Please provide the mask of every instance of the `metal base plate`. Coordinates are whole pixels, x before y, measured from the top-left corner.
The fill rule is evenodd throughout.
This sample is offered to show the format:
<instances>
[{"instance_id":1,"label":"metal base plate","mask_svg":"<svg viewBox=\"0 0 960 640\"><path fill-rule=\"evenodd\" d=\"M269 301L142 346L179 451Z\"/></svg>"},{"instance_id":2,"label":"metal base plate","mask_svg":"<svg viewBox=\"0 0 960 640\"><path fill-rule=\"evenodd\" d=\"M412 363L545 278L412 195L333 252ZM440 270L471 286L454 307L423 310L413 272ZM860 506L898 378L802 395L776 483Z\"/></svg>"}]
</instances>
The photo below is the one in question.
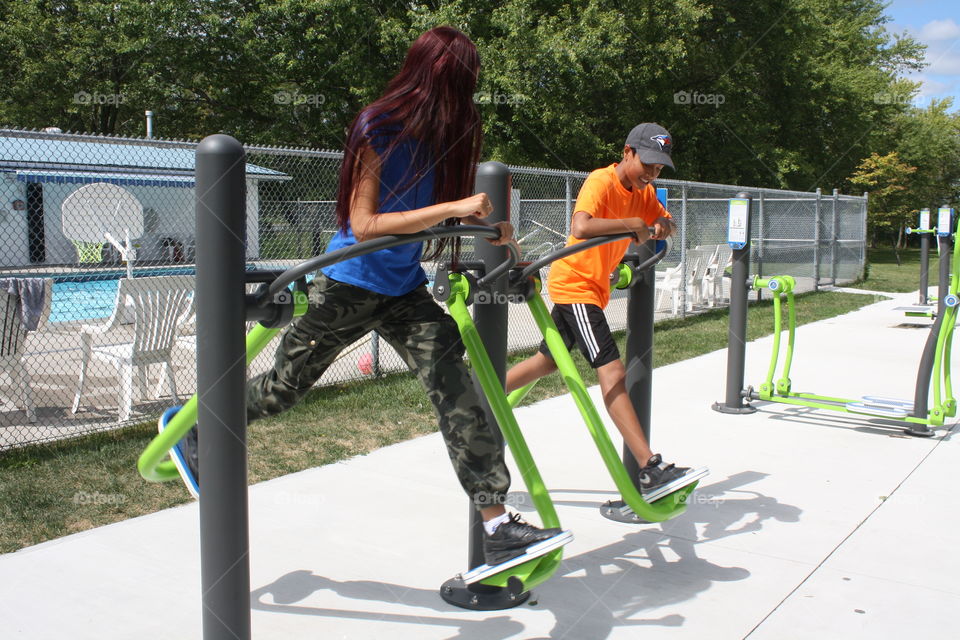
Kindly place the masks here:
<instances>
[{"instance_id":1,"label":"metal base plate","mask_svg":"<svg viewBox=\"0 0 960 640\"><path fill-rule=\"evenodd\" d=\"M918 437L931 437L937 434L927 425L917 424L904 429L906 434Z\"/></svg>"},{"instance_id":2,"label":"metal base plate","mask_svg":"<svg viewBox=\"0 0 960 640\"><path fill-rule=\"evenodd\" d=\"M444 582L440 590L440 594L443 600L455 606L466 609L485 611L509 609L524 603L530 596L530 591L525 591L521 580L515 577L509 577L507 587L495 587L478 583L467 585L461 578L457 577Z\"/></svg>"},{"instance_id":3,"label":"metal base plate","mask_svg":"<svg viewBox=\"0 0 960 640\"><path fill-rule=\"evenodd\" d=\"M645 524L653 524L641 518L634 513L624 501L620 500L608 501L600 506L600 512L602 516L608 519L619 522L636 525Z\"/></svg>"},{"instance_id":4,"label":"metal base plate","mask_svg":"<svg viewBox=\"0 0 960 640\"><path fill-rule=\"evenodd\" d=\"M720 402L716 402L710 407L714 410L721 413L732 414L750 414L754 413L758 410L750 405L745 405L741 407L730 407L725 404L727 403Z\"/></svg>"}]
</instances>

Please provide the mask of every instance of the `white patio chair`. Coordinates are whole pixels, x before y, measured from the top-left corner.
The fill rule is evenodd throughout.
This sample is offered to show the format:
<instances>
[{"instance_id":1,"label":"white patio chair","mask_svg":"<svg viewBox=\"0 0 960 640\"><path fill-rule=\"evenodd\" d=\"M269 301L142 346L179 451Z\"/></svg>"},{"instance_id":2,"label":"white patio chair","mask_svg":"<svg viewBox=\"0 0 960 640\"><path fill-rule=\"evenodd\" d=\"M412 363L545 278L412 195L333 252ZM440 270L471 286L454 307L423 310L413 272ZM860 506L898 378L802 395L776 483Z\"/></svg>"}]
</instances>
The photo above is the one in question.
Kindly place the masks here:
<instances>
[{"instance_id":1,"label":"white patio chair","mask_svg":"<svg viewBox=\"0 0 960 640\"><path fill-rule=\"evenodd\" d=\"M696 306L702 305L704 301L704 279L707 273L708 267L715 256L716 246L699 246L687 251L687 284L686 307L689 312Z\"/></svg>"},{"instance_id":2,"label":"white patio chair","mask_svg":"<svg viewBox=\"0 0 960 640\"><path fill-rule=\"evenodd\" d=\"M0 365L15 385L19 386L20 394L28 421L32 423L37 421L30 374L25 362L26 344L28 336L39 332L45 324L50 313L53 279L43 279L43 306L36 329L30 330L24 327L21 312L22 303L18 295L9 293L6 286L0 287Z\"/></svg>"},{"instance_id":3,"label":"white patio chair","mask_svg":"<svg viewBox=\"0 0 960 640\"><path fill-rule=\"evenodd\" d=\"M724 276L726 269L732 265L732 248L726 244L720 244L717 248L703 278L703 296L709 307L713 307L725 300L724 291L729 289L729 285L724 288Z\"/></svg>"},{"instance_id":4,"label":"white patio chair","mask_svg":"<svg viewBox=\"0 0 960 640\"><path fill-rule=\"evenodd\" d=\"M658 278L656 285L656 289L655 312L661 312L665 311L669 308L674 316L678 314L680 302L680 295L683 279L683 264L680 263L657 274Z\"/></svg>"},{"instance_id":5,"label":"white patio chair","mask_svg":"<svg viewBox=\"0 0 960 640\"><path fill-rule=\"evenodd\" d=\"M141 396L147 397L147 376L149 365L163 364L154 396L159 396L165 377L175 402L178 402L172 354L178 324L188 309L190 296L194 289L194 276L155 276L120 280L114 311L109 319L102 325L83 325L81 329L82 351L81 369L72 409L75 414L79 408L88 367L91 358L107 362L116 366L119 379L119 422L125 422L130 416L133 400L133 381L135 369ZM130 341L130 329L121 329L126 301L132 301L133 320L132 337ZM95 337L111 338L111 334L127 338L122 341L98 345L93 344Z\"/></svg>"}]
</instances>

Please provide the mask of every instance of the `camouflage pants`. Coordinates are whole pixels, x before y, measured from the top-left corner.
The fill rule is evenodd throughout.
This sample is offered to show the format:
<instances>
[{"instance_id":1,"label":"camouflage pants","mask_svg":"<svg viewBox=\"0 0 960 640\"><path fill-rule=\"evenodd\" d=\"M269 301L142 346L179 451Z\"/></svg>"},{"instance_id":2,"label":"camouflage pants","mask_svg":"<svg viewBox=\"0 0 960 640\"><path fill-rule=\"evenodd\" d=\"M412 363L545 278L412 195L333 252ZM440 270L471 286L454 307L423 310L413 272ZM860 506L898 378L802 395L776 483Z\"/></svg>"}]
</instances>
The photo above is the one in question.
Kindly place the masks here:
<instances>
[{"instance_id":1,"label":"camouflage pants","mask_svg":"<svg viewBox=\"0 0 960 640\"><path fill-rule=\"evenodd\" d=\"M310 306L306 314L294 320L282 335L272 370L251 380L247 388L247 421L283 412L296 404L312 387L344 348L375 329L397 351L411 370L416 373L435 409L448 453L462 487L479 507L503 503L510 481L501 446L486 419L463 359L464 347L456 324L437 304L424 286L400 297L386 296L328 278L321 273L309 285Z\"/></svg>"}]
</instances>

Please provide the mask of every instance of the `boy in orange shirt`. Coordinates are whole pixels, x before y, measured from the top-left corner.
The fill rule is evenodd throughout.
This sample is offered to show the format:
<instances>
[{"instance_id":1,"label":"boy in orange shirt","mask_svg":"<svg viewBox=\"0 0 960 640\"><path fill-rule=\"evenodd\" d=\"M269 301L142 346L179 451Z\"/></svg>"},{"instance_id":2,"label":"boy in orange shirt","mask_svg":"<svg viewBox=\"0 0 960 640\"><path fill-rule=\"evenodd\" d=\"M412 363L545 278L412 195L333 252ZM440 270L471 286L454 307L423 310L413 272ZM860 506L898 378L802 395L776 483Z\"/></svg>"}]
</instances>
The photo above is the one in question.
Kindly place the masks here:
<instances>
[{"instance_id":1,"label":"boy in orange shirt","mask_svg":"<svg viewBox=\"0 0 960 640\"><path fill-rule=\"evenodd\" d=\"M691 469L664 463L660 455L651 451L625 387L625 368L603 312L610 299L609 276L622 259L631 239L623 239L579 252L552 263L547 288L554 305L552 317L568 349L576 344L587 360L596 370L607 411L622 435L625 443L641 466L639 481L641 494L650 503L689 484L699 477ZM658 200L652 184L664 166L674 168L671 158L672 144L669 132L658 124L644 123L635 127L626 139L621 162L593 171L587 178L578 195L567 246L595 237L630 231L638 243L671 236L675 229L670 215ZM557 367L544 341L535 355L517 364L507 372L506 391L513 391L555 371ZM650 234L648 227L654 227L654 235Z\"/></svg>"}]
</instances>

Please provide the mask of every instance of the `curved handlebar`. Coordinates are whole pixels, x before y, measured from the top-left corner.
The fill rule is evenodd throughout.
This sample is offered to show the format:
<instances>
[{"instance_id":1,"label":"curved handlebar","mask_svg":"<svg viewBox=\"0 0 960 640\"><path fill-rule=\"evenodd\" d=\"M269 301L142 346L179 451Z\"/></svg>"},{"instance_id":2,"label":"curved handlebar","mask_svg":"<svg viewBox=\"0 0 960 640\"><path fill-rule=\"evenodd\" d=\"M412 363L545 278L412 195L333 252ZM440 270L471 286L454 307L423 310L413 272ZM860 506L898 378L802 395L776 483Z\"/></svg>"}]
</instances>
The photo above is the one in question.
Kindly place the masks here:
<instances>
[{"instance_id":1,"label":"curved handlebar","mask_svg":"<svg viewBox=\"0 0 960 640\"><path fill-rule=\"evenodd\" d=\"M567 246L557 251L551 253L531 263L521 271L519 279L523 280L536 273L544 266L557 260L590 248L623 239L636 237L632 231L595 237ZM672 247L671 241L668 237L664 247L642 263L634 267L634 271L642 271L662 260ZM649 232L653 233L652 227Z\"/></svg>"},{"instance_id":2,"label":"curved handlebar","mask_svg":"<svg viewBox=\"0 0 960 640\"><path fill-rule=\"evenodd\" d=\"M468 236L492 238L500 238L500 232L496 228L477 225L458 225L456 226L435 228L412 234L383 236L346 247L307 260L281 273L265 290L261 290L255 297L255 305L263 307L279 292L286 289L292 282L323 267L348 259L357 257L381 250L415 242L454 236ZM519 258L519 252L512 243L507 245L510 257L503 264L499 265L483 278L489 282L514 266Z\"/></svg>"},{"instance_id":3,"label":"curved handlebar","mask_svg":"<svg viewBox=\"0 0 960 640\"><path fill-rule=\"evenodd\" d=\"M645 260L633 267L633 271L644 271L660 262L672 249L672 237L668 237L663 242L663 247Z\"/></svg>"},{"instance_id":4,"label":"curved handlebar","mask_svg":"<svg viewBox=\"0 0 960 640\"><path fill-rule=\"evenodd\" d=\"M519 278L523 280L539 271L539 269L548 264L560 259L587 249L623 239L634 238L635 234L631 232L625 232L616 234L593 237L575 244L566 246L539 259L524 267L520 274Z\"/></svg>"}]
</instances>

